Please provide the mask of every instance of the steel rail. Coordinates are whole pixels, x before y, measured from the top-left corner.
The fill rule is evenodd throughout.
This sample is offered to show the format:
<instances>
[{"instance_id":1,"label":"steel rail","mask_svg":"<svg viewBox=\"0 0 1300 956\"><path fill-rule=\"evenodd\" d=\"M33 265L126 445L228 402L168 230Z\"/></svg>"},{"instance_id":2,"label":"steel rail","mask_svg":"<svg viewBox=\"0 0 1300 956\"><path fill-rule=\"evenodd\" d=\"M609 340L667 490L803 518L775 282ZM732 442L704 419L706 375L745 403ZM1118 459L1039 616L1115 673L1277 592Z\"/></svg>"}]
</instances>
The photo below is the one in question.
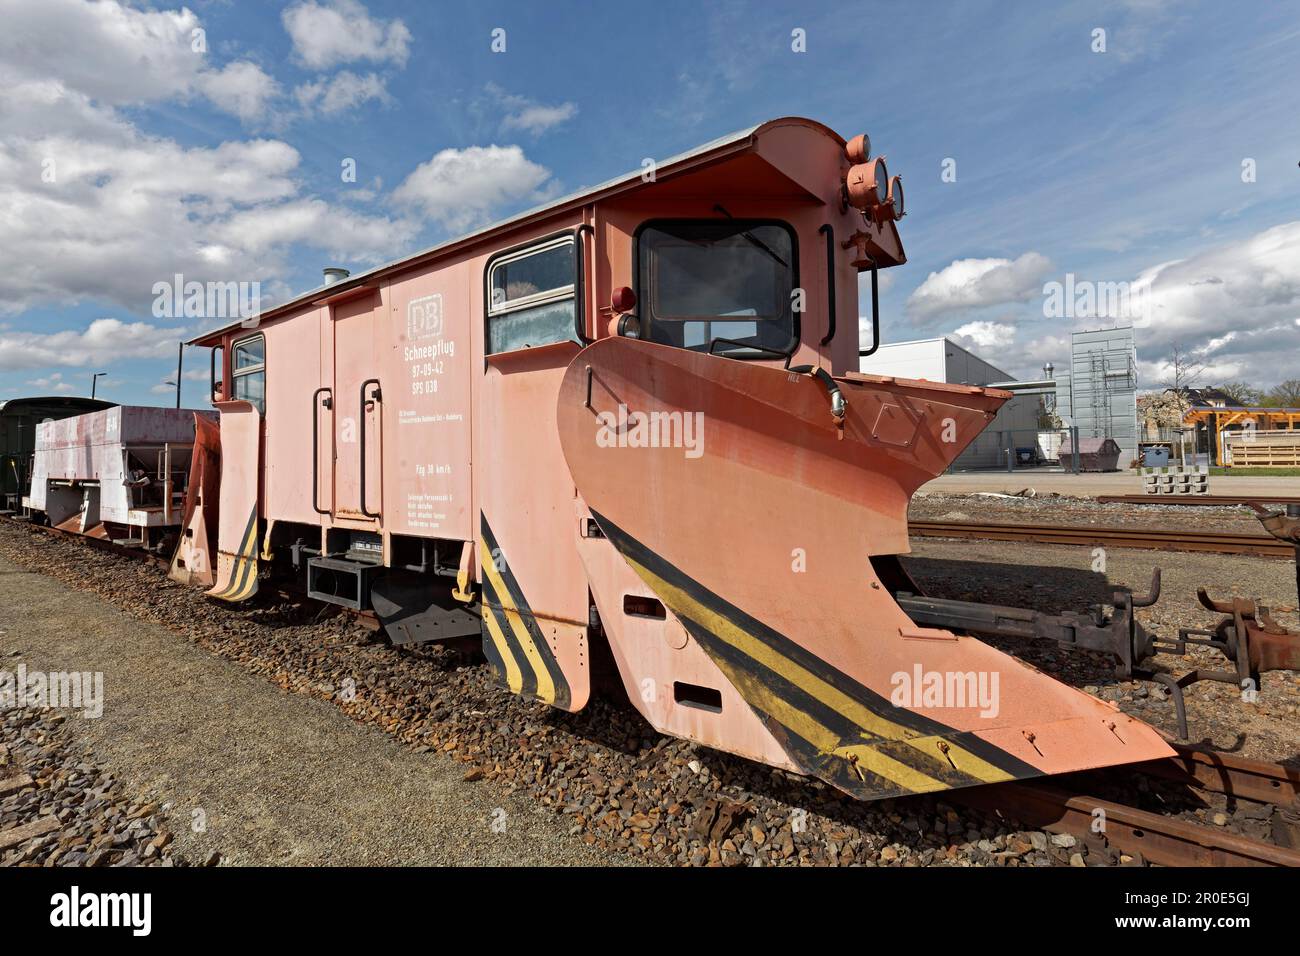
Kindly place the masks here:
<instances>
[{"instance_id":1,"label":"steel rail","mask_svg":"<svg viewBox=\"0 0 1300 956\"><path fill-rule=\"evenodd\" d=\"M1300 808L1300 769L1246 759L1233 754L1200 747L1172 744L1177 753L1176 757L1134 765L1135 770L1192 786L1198 789L1284 808Z\"/></svg>"},{"instance_id":2,"label":"steel rail","mask_svg":"<svg viewBox=\"0 0 1300 956\"><path fill-rule=\"evenodd\" d=\"M1100 503L1202 506L1227 507L1255 502L1270 504L1300 504L1300 496L1271 495L1157 495L1134 494L1130 495L1100 495L1094 499Z\"/></svg>"},{"instance_id":3,"label":"steel rail","mask_svg":"<svg viewBox=\"0 0 1300 956\"><path fill-rule=\"evenodd\" d=\"M1146 861L1167 866L1273 866L1300 867L1300 852L1178 818L1161 815L1090 796L1071 794L1045 783L1017 782L949 791L945 798L1013 820L1020 824L1071 835L1084 844L1100 841L1126 855L1141 855Z\"/></svg>"},{"instance_id":4,"label":"steel rail","mask_svg":"<svg viewBox=\"0 0 1300 956\"><path fill-rule=\"evenodd\" d=\"M909 522L910 534L919 537L1028 541L1038 543L1235 554L1293 559L1295 555L1295 546L1268 536L1239 533L1112 527L1000 524L914 520Z\"/></svg>"}]
</instances>

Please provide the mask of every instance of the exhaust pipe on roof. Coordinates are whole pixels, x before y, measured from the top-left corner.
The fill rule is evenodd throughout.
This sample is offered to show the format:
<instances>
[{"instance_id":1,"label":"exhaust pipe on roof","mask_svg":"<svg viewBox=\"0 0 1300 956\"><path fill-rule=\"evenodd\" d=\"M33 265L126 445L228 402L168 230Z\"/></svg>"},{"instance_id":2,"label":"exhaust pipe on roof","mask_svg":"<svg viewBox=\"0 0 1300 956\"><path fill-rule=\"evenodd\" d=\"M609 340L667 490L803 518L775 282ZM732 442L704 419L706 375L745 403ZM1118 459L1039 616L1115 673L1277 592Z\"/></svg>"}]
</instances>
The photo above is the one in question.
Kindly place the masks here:
<instances>
[{"instance_id":1,"label":"exhaust pipe on roof","mask_svg":"<svg viewBox=\"0 0 1300 956\"><path fill-rule=\"evenodd\" d=\"M340 267L326 267L323 269L324 281L324 285L328 286L332 285L349 277L350 273L348 269Z\"/></svg>"}]
</instances>

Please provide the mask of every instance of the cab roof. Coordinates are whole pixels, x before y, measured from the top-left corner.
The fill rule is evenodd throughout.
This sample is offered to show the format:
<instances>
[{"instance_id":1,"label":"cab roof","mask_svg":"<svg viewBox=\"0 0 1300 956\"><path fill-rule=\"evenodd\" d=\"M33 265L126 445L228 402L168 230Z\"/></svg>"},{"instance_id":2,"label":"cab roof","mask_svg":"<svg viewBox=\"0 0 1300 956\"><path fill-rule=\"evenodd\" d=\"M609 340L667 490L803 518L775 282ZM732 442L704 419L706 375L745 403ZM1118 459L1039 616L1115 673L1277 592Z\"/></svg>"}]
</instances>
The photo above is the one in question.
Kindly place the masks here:
<instances>
[{"instance_id":1,"label":"cab roof","mask_svg":"<svg viewBox=\"0 0 1300 956\"><path fill-rule=\"evenodd\" d=\"M355 274L334 283L314 287L263 313L260 317L263 321L283 316L307 304L322 302L371 284L381 277L406 270L492 236L548 216L645 185L644 170L639 168L601 184L573 193L409 255ZM782 126L804 126L828 136L843 147L845 140L824 124L803 117L783 117L752 126L718 138L656 164L656 181L717 159L753 149L759 135L767 130ZM202 333L185 344L209 346L220 344L220 336L242 326L236 321Z\"/></svg>"}]
</instances>

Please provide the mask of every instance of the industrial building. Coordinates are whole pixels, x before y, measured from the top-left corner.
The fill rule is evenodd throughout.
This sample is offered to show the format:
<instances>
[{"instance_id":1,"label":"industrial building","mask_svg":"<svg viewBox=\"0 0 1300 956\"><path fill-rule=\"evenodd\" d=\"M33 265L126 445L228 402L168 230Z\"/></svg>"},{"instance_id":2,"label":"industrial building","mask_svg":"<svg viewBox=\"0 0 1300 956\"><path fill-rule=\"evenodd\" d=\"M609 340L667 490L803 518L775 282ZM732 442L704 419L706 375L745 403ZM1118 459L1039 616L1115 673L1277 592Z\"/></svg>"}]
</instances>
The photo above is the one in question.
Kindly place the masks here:
<instances>
[{"instance_id":1,"label":"industrial building","mask_svg":"<svg viewBox=\"0 0 1300 956\"><path fill-rule=\"evenodd\" d=\"M1057 412L1064 424L1077 427L1080 438L1112 438L1121 449L1118 467L1123 470L1137 457L1138 441L1136 400L1137 390L1137 362L1134 332L1132 326L1072 333L1070 365L1056 374Z\"/></svg>"},{"instance_id":2,"label":"industrial building","mask_svg":"<svg viewBox=\"0 0 1300 956\"><path fill-rule=\"evenodd\" d=\"M946 337L884 344L873 354L862 358L859 369L865 373L942 382L952 384L987 385L1015 381L1012 376ZM950 470L958 471L1007 467L1008 449L1032 449L1033 463L1051 456L1051 447L1045 447L1038 434L1042 404L1038 394L1017 394L1003 405L993 421L953 463Z\"/></svg>"}]
</instances>

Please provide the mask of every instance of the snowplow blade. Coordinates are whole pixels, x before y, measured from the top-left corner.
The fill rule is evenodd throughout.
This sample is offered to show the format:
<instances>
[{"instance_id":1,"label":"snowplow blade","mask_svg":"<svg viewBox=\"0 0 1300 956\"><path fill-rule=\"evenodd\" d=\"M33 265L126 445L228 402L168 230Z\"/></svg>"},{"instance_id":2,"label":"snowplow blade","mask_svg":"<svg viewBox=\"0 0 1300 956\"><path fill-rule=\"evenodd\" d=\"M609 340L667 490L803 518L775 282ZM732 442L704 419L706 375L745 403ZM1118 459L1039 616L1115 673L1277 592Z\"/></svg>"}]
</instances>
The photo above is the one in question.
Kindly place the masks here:
<instances>
[{"instance_id":1,"label":"snowplow blade","mask_svg":"<svg viewBox=\"0 0 1300 956\"><path fill-rule=\"evenodd\" d=\"M622 338L609 338L585 348L569 367L558 401L560 438L577 490L600 532L579 542L595 599L623 677L633 703L659 729L817 777L859 798L871 799L1033 777L1168 756L1173 752L1155 730L973 638L914 625L878 577L871 558L907 552L907 507L913 491L945 468L988 423L1009 393L972 387L854 375L831 379ZM658 616L683 633L647 640L646 619ZM636 585L657 597L664 611L638 602ZM636 574L619 580L610 549ZM847 403L840 417L831 412L835 388Z\"/></svg>"},{"instance_id":2,"label":"snowplow blade","mask_svg":"<svg viewBox=\"0 0 1300 956\"><path fill-rule=\"evenodd\" d=\"M170 566L168 577L180 583L211 588L215 580L212 556L217 550L218 505L221 463L220 427L205 416L195 414L195 435L188 484L183 504L180 540Z\"/></svg>"},{"instance_id":3,"label":"snowplow blade","mask_svg":"<svg viewBox=\"0 0 1300 956\"><path fill-rule=\"evenodd\" d=\"M260 415L255 406L245 401L214 402L220 413L221 472L216 582L206 595L231 602L243 601L256 594L258 586L258 511L259 491Z\"/></svg>"}]
</instances>

